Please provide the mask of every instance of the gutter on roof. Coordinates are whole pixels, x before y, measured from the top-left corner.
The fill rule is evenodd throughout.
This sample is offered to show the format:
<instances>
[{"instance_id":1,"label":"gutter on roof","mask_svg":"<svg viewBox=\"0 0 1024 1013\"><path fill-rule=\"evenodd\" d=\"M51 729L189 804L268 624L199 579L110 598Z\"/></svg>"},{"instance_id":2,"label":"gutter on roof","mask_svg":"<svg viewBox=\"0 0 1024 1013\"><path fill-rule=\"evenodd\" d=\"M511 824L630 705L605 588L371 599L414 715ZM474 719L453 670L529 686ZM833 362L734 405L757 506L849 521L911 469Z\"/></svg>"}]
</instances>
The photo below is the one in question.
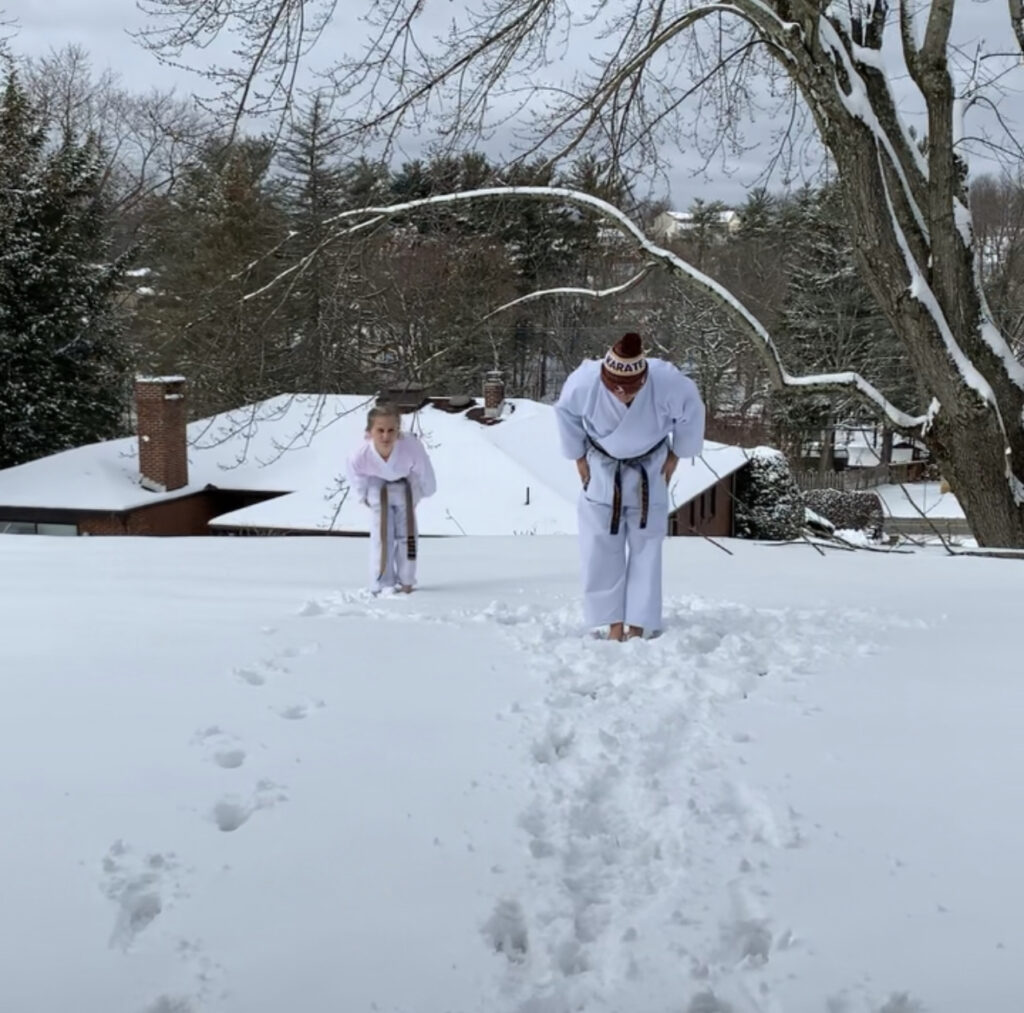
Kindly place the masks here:
<instances>
[{"instance_id":1,"label":"gutter on roof","mask_svg":"<svg viewBox=\"0 0 1024 1013\"><path fill-rule=\"evenodd\" d=\"M92 517L121 516L132 510L116 510L97 508L84 509L72 508L12 507L0 506L0 521L14 521L64 523L75 523L79 519L85 517Z\"/></svg>"}]
</instances>

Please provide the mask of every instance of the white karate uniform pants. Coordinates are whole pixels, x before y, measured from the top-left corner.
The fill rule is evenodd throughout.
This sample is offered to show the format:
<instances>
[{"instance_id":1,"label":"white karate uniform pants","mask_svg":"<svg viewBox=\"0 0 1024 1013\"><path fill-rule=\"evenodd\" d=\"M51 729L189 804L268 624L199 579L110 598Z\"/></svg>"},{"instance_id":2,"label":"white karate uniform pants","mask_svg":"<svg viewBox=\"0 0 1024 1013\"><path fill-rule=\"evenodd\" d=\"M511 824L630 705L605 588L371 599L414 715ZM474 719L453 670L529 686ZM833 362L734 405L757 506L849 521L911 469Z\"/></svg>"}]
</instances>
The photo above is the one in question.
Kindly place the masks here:
<instances>
[{"instance_id":1,"label":"white karate uniform pants","mask_svg":"<svg viewBox=\"0 0 1024 1013\"><path fill-rule=\"evenodd\" d=\"M578 523L582 570L584 621L590 628L622 622L651 632L662 629L662 552L668 524L667 495L664 477L659 473L666 453L653 454L647 466L650 493L646 528L640 529L639 475L634 468L623 468L623 499L618 534L610 534L612 511L610 494L614 463L590 453L591 483L581 494L578 506Z\"/></svg>"},{"instance_id":2,"label":"white karate uniform pants","mask_svg":"<svg viewBox=\"0 0 1024 1013\"><path fill-rule=\"evenodd\" d=\"M384 537L384 569L381 573L382 546L381 537L381 519L382 509L379 503L371 507L372 517L370 528L370 590L375 592L401 585L414 586L416 578L416 560L407 558L407 534L405 488L403 482L388 483L388 505L385 518L386 530Z\"/></svg>"}]
</instances>

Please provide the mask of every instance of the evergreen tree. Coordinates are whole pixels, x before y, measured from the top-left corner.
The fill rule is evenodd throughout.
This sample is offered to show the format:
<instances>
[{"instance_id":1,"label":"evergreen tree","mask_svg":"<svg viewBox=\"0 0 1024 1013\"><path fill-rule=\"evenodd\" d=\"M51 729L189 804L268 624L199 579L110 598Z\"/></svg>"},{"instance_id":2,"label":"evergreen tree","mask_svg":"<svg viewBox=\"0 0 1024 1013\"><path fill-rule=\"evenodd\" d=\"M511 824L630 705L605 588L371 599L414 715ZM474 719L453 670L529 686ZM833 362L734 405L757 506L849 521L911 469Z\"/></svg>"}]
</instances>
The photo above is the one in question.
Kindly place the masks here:
<instances>
[{"instance_id":1,"label":"evergreen tree","mask_svg":"<svg viewBox=\"0 0 1024 1013\"><path fill-rule=\"evenodd\" d=\"M129 396L128 363L116 301L125 261L109 261L109 217L101 196L101 159L96 144L65 135L55 147L49 144L47 125L12 73L6 80L0 105L0 469L121 433Z\"/></svg>"},{"instance_id":2,"label":"evergreen tree","mask_svg":"<svg viewBox=\"0 0 1024 1013\"><path fill-rule=\"evenodd\" d=\"M182 373L189 377L191 409L203 416L293 389L291 348L294 337L287 314L288 284L268 285L288 264L282 257L281 237L287 233L279 188L269 178L273 145L263 138L243 138L230 143L218 138L206 143L197 162L184 171L178 185L153 216L148 241L157 295L146 300L135 322L142 357L151 371Z\"/></svg>"},{"instance_id":3,"label":"evergreen tree","mask_svg":"<svg viewBox=\"0 0 1024 1013\"><path fill-rule=\"evenodd\" d=\"M341 168L341 182L343 190L345 207L354 208L379 205L389 201L390 174L386 164L379 162L371 162L363 156L354 162L348 163Z\"/></svg>"},{"instance_id":4,"label":"evergreen tree","mask_svg":"<svg viewBox=\"0 0 1024 1013\"><path fill-rule=\"evenodd\" d=\"M917 400L914 381L894 332L863 283L854 263L852 244L846 228L840 193L831 185L818 191L802 190L782 212L783 224L790 239L789 277L778 327L778 344L791 371L801 373L856 371L876 385L887 397L904 405L913 405ZM861 407L850 399L775 397L777 415L796 430L801 440L815 440L823 432L830 442L834 423L862 413ZM821 456L823 468L831 462L827 450Z\"/></svg>"},{"instance_id":5,"label":"evergreen tree","mask_svg":"<svg viewBox=\"0 0 1024 1013\"><path fill-rule=\"evenodd\" d=\"M329 221L345 205L346 183L339 156L341 145L338 129L327 100L318 92L283 142L279 158L284 177L283 196L293 238L283 252L282 263L297 269L287 285L287 303L284 310L292 330L290 362L291 390L348 391L360 380L358 365L354 362L356 313L352 310L357 285L353 285L353 265L346 262L352 245L332 242Z\"/></svg>"}]
</instances>

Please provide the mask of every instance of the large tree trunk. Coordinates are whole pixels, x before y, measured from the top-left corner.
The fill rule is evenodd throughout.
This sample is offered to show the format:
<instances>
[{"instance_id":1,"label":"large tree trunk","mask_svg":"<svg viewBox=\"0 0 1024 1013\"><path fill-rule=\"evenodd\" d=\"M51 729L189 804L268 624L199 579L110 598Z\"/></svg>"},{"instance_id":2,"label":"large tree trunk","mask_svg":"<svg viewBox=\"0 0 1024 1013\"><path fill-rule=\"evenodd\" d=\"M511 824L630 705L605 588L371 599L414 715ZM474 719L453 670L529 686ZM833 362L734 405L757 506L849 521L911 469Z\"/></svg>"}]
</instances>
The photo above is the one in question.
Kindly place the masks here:
<instances>
[{"instance_id":1,"label":"large tree trunk","mask_svg":"<svg viewBox=\"0 0 1024 1013\"><path fill-rule=\"evenodd\" d=\"M1020 494L1024 472L1024 372L990 321L975 262L964 167L956 155L952 86L945 47L952 4L930 22L924 49L910 51L907 65L928 106L928 147L922 156L901 124L887 78L864 53L881 49L881 24L853 25L853 35L861 34L861 50L841 25L822 17L808 47L792 47L797 67L793 77L808 102L835 162L850 214L855 253L862 276L903 343L911 365L934 400L932 421L923 438L961 504L979 545L1024 547L1024 503ZM870 100L870 117L863 114L863 99ZM885 5L879 4L875 16L884 18Z\"/></svg>"},{"instance_id":2,"label":"large tree trunk","mask_svg":"<svg viewBox=\"0 0 1024 1013\"><path fill-rule=\"evenodd\" d=\"M882 431L880 455L880 463L888 466L892 464L894 436L893 430L886 425Z\"/></svg>"},{"instance_id":3,"label":"large tree trunk","mask_svg":"<svg viewBox=\"0 0 1024 1013\"><path fill-rule=\"evenodd\" d=\"M951 409L948 403L924 439L947 482L963 508L977 542L982 546L1024 546L1024 508L1015 502L1010 484L1007 480L1003 437L993 411L978 404L974 396L965 396L963 403Z\"/></svg>"},{"instance_id":4,"label":"large tree trunk","mask_svg":"<svg viewBox=\"0 0 1024 1013\"><path fill-rule=\"evenodd\" d=\"M867 156L868 172L848 171L846 184L863 276L899 335L914 370L939 403L935 419L923 439L960 502L979 546L1024 546L1024 504L1015 501L1012 466L1024 464L1024 433L1021 428L1024 394L980 336L984 302L973 274L964 263L959 282L944 287L933 275L926 279L932 284L943 319L948 323L953 338L969 361L966 371L974 370L991 391L987 402L968 382L963 363L957 363L946 344L934 315L910 292L914 280L909 277L904 254L886 216L877 215L879 179L875 154L863 150L844 154L854 164ZM946 255L970 260L971 252L956 236ZM941 226L932 228L930 248L934 249Z\"/></svg>"}]
</instances>

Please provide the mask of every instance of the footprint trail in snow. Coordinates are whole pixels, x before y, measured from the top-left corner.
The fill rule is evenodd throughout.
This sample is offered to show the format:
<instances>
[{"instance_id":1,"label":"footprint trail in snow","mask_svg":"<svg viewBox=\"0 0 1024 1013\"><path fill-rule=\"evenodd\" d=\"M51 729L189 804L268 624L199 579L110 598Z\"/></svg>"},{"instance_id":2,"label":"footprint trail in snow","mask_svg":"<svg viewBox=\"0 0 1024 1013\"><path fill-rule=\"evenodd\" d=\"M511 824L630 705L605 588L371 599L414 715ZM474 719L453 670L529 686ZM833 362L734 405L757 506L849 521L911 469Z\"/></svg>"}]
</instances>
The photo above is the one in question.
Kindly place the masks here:
<instances>
[{"instance_id":1,"label":"footprint trail in snow","mask_svg":"<svg viewBox=\"0 0 1024 1013\"><path fill-rule=\"evenodd\" d=\"M529 852L528 884L515 895L499 897L482 931L487 944L508 960L505 982L509 1010L519 1013L567 1013L571 1010L677 1010L692 1013L782 1013L772 993L786 971L784 954L799 943L798 927L778 920L764 878L778 849L803 847L808 835L793 810L781 812L741 777L743 735L726 734L719 719L725 709L739 704L765 680L798 683L825 664L830 652L864 650L865 636L878 632L878 615L828 615L829 644L821 643L823 613L749 608L689 598L667 604L665 633L656 639L617 644L581 637L578 607L554 610L493 604L474 618L503 626L546 683L541 703L517 710L528 740L532 801L519 818Z\"/></svg>"},{"instance_id":2,"label":"footprint trail in snow","mask_svg":"<svg viewBox=\"0 0 1024 1013\"><path fill-rule=\"evenodd\" d=\"M140 856L120 840L112 845L102 862L101 890L115 906L115 919L109 943L128 954L134 950L136 942L175 903L190 897L182 884L181 862L173 852L155 852ZM237 781L250 755L243 741L217 724L209 724L194 732L189 741L193 747L199 747L205 760L222 770L224 792L211 804L196 809L218 832L231 835L245 827L256 814L288 800L286 789L264 777L246 793ZM287 694L269 707L284 720L303 720L311 711L326 706L322 699L297 699L289 663L318 654L321 646L315 641L287 647L256 661L234 666L229 674L246 692L244 700L262 699L261 707L267 706L265 693ZM190 967L194 984L191 994L160 994L145 1007L144 1013L195 1013L217 991L223 996L222 968L207 955L201 941L180 938L173 944L177 958ZM277 629L266 626L261 632L268 637L276 634ZM256 697L248 695L251 688L259 691Z\"/></svg>"}]
</instances>

